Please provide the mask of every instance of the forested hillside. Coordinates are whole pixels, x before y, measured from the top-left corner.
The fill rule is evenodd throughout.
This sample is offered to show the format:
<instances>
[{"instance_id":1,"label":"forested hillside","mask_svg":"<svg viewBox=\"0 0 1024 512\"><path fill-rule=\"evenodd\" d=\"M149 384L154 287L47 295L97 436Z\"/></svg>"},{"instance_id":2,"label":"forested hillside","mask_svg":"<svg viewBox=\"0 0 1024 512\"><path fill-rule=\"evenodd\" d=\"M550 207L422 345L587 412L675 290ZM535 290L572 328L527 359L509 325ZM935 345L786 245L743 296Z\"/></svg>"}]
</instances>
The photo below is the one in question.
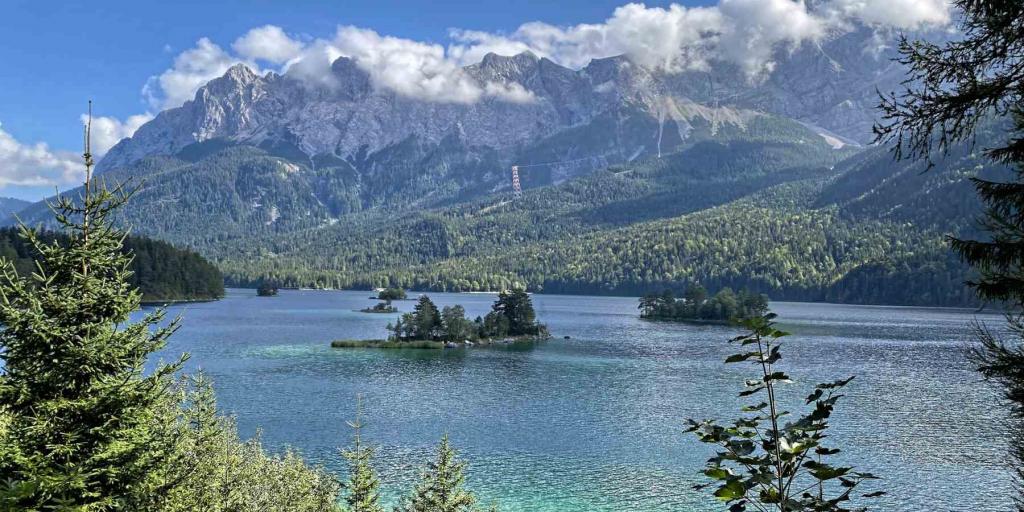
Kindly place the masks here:
<instances>
[{"instance_id":1,"label":"forested hillside","mask_svg":"<svg viewBox=\"0 0 1024 512\"><path fill-rule=\"evenodd\" d=\"M144 301L158 302L162 301L211 300L224 296L223 276L217 268L195 252L177 248L166 242L139 236L130 236L125 239L123 250L134 255L131 267L133 273L129 279L131 285L141 290ZM20 236L17 228L2 228L0 232L0 259L13 262L18 273L24 275L36 271L35 254ZM64 243L64 237L45 231L41 237L48 241L58 239Z\"/></svg>"},{"instance_id":2,"label":"forested hillside","mask_svg":"<svg viewBox=\"0 0 1024 512\"><path fill-rule=\"evenodd\" d=\"M561 180L557 169L523 168L524 196L513 200L495 155L475 154L464 147L427 148L412 140L373 157L374 163L324 159L309 161L282 148L259 148L214 140L192 145L174 157L156 156L105 174L108 180L133 179L142 186L119 220L136 231L194 249L214 261L232 284L251 286L269 280L283 286L365 288L391 285L421 290L497 290L519 285L541 292L636 295L699 283L709 288L746 288L779 299L922 305L967 305L974 301L963 285L967 269L948 251L944 236L953 232L967 233L975 227L968 220L980 211L969 178L978 175L994 176L1007 171L984 165L967 145L959 148L929 171L922 163L894 162L885 148L840 147L801 124L767 115L752 117L743 125L702 126L673 152L609 166L576 178ZM546 141L562 147L576 143L596 144L592 125L574 141ZM43 211L37 205L20 214L30 220Z\"/></svg>"},{"instance_id":3,"label":"forested hillside","mask_svg":"<svg viewBox=\"0 0 1024 512\"><path fill-rule=\"evenodd\" d=\"M221 262L231 281L245 284L268 274L292 285L338 287L404 286L419 289L458 290L493 290L521 284L532 290L557 293L638 294L698 282L712 289L727 286L764 292L776 299L919 305L973 305L973 296L963 285L968 269L947 249L945 234L971 226L943 222L951 210L969 218L979 210L968 179L980 172L997 174L1001 170L984 167L967 151L925 174L915 165L894 164L889 153L876 148L831 167L792 167L797 162L824 162L805 152L778 157L795 148L733 144L696 148L646 163L615 167L557 186L528 191L520 201L500 195L456 206L388 218L387 223L368 217L252 246L242 259L228 258Z\"/></svg>"},{"instance_id":4,"label":"forested hillside","mask_svg":"<svg viewBox=\"0 0 1024 512\"><path fill-rule=\"evenodd\" d=\"M0 217L6 217L14 214L29 206L32 202L10 197L0 197Z\"/></svg>"}]
</instances>

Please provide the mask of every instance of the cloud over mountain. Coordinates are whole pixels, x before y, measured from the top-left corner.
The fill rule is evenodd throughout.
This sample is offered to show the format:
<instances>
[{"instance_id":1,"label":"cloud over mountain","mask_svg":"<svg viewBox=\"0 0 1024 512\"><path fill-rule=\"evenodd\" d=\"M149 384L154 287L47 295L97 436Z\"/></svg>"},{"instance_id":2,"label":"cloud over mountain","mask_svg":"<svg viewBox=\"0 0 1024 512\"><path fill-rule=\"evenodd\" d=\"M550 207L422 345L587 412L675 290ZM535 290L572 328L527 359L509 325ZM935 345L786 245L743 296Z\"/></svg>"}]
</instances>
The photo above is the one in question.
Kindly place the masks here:
<instances>
[{"instance_id":1,"label":"cloud over mountain","mask_svg":"<svg viewBox=\"0 0 1024 512\"><path fill-rule=\"evenodd\" d=\"M512 55L526 51L578 70L593 59L624 55L645 67L671 72L708 68L714 62L732 63L754 81L772 73L779 50L792 50L862 26L879 29L917 30L949 26L952 20L949 0L720 0L714 5L693 8L675 4L664 7L649 7L639 2L619 6L604 22L559 26L537 21L526 23L507 33L452 29L445 44L429 43L382 34L368 28L341 25L329 36L317 38L290 34L280 27L270 24L252 28L224 47L205 36L174 58L171 67L147 80L141 92L153 113L176 107L192 99L198 89L240 62L260 74L271 71L297 77L315 87L334 87L330 65L341 56L349 57L368 77L374 89L417 100L442 103L471 104L486 100L528 104L536 98L518 82L484 81L467 73L464 66L478 62L488 53ZM58 184L76 181L81 168L75 155L51 150L44 143L26 144L0 129L0 184ZM96 155L102 155L120 140L131 135L154 115L147 113L121 120L110 117L95 117L93 142Z\"/></svg>"},{"instance_id":2,"label":"cloud over mountain","mask_svg":"<svg viewBox=\"0 0 1024 512\"><path fill-rule=\"evenodd\" d=\"M823 0L811 3L800 0L721 0L714 6L690 7L673 4L665 9L632 2L616 9L603 23L557 26L538 21L527 23L506 34L452 28L448 46L383 35L366 28L340 25L333 37L305 41L289 35L280 27L268 25L252 29L234 42L229 53L205 37L176 57L173 67L150 79L143 92L153 105L165 108L177 106L191 98L201 85L226 71L231 65L242 62L259 71L261 64L282 72L288 71L316 82L324 78L331 62L341 56L350 57L369 74L375 87L420 100L464 103L492 97L510 101L530 101L528 92L503 83L477 83L460 71L462 66L477 62L488 52L511 56L527 50L569 67L580 68L593 59L625 54L639 64L668 71L706 68L712 60L733 63L754 79L774 69L772 58L777 50L816 43L829 32L847 30L856 23L880 28L917 29L943 26L951 22L948 0Z\"/></svg>"}]
</instances>

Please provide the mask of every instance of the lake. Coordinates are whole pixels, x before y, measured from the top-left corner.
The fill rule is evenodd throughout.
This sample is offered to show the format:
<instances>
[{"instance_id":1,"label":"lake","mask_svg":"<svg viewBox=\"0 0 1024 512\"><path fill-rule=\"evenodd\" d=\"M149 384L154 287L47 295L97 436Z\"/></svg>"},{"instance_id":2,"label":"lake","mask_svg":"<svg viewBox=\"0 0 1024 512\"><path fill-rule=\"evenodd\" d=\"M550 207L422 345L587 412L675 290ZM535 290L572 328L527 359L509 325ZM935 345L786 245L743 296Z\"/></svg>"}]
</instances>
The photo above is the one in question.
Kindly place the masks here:
<instances>
[{"instance_id":1,"label":"lake","mask_svg":"<svg viewBox=\"0 0 1024 512\"><path fill-rule=\"evenodd\" d=\"M735 347L725 342L739 331L730 327L641 321L635 298L534 295L535 308L555 339L529 347L428 350L330 349L329 341L342 338L380 338L396 315L354 312L373 303L368 292L282 290L278 297L258 298L253 290L231 289L222 301L171 306L170 316L181 315L183 324L161 356L190 352L189 372L201 368L212 378L222 408L236 415L243 436L260 431L269 448L296 447L310 460L344 471L338 451L352 440L346 421L354 417L356 396L363 396L364 438L377 448L376 464L389 502L410 488L444 432L470 464L468 483L485 504L496 503L505 511L688 511L724 509L691 486L706 480L699 472L712 450L683 432L686 418L734 419L742 402L736 395L753 368L722 363ZM856 375L833 418L833 444L844 449L841 459L886 478L863 489L889 492L872 509L897 511L1010 510L1013 484L1004 465L1007 431L997 389L982 383L965 356L973 318L998 327L1003 317L969 310L772 303L781 325L794 334L784 343L781 367L797 382L784 393L792 411L815 383ZM471 318L488 312L494 294L429 294L438 305L463 304ZM412 310L413 301L395 302L402 311Z\"/></svg>"}]
</instances>

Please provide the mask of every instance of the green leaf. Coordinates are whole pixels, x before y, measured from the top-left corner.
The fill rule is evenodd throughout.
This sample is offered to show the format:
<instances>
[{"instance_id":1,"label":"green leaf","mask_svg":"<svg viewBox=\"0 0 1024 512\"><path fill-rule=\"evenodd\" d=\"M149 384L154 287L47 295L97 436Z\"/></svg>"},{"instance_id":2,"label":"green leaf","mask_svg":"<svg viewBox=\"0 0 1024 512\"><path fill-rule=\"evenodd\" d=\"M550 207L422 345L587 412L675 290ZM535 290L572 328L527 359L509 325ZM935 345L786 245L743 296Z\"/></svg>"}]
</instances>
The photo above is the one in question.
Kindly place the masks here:
<instances>
[{"instance_id":1,"label":"green leaf","mask_svg":"<svg viewBox=\"0 0 1024 512\"><path fill-rule=\"evenodd\" d=\"M758 386L758 387L741 391L738 396L741 397L749 396L754 394L766 388L763 386Z\"/></svg>"},{"instance_id":2,"label":"green leaf","mask_svg":"<svg viewBox=\"0 0 1024 512\"><path fill-rule=\"evenodd\" d=\"M757 405L753 406L745 406L740 409L744 412L754 412L762 410L768 406L768 402L762 402Z\"/></svg>"},{"instance_id":3,"label":"green leaf","mask_svg":"<svg viewBox=\"0 0 1024 512\"><path fill-rule=\"evenodd\" d=\"M767 383L771 381L778 381L788 383L792 382L788 375L783 372L774 372L766 376L762 379Z\"/></svg>"},{"instance_id":4,"label":"green leaf","mask_svg":"<svg viewBox=\"0 0 1024 512\"><path fill-rule=\"evenodd\" d=\"M743 485L739 480L732 480L718 488L714 494L715 497L723 501L729 502L741 498L745 496L746 490Z\"/></svg>"},{"instance_id":5,"label":"green leaf","mask_svg":"<svg viewBox=\"0 0 1024 512\"><path fill-rule=\"evenodd\" d=\"M726 358L725 363L733 363L742 362L752 358L760 356L760 352L749 352L745 353L740 353L731 355Z\"/></svg>"},{"instance_id":6,"label":"green leaf","mask_svg":"<svg viewBox=\"0 0 1024 512\"><path fill-rule=\"evenodd\" d=\"M829 465L812 461L806 462L805 466L816 479L824 481L840 477L845 475L853 468L845 467L833 467Z\"/></svg>"}]
</instances>

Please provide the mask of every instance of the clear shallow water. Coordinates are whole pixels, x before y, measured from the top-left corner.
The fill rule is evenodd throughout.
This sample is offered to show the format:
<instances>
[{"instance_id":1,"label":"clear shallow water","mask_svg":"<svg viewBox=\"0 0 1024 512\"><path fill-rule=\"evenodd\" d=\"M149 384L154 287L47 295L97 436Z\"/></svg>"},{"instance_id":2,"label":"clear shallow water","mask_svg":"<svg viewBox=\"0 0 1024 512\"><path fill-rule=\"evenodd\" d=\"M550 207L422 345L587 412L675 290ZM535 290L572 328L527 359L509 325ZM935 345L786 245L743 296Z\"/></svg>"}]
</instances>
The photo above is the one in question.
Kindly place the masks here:
<instances>
[{"instance_id":1,"label":"clear shallow water","mask_svg":"<svg viewBox=\"0 0 1024 512\"><path fill-rule=\"evenodd\" d=\"M345 420L353 418L357 394L363 395L365 438L376 446L387 499L409 489L444 431L470 463L469 484L486 503L495 502L505 511L690 511L723 509L690 487L704 479L698 474L711 450L682 432L685 418L735 418L746 368L721 363L732 348L725 341L738 331L728 327L639 321L634 298L534 295L538 315L556 338L533 347L434 351L416 350L330 349L330 339L379 338L396 315L356 313L370 303L367 292L284 291L276 298L257 298L252 290L231 290L223 301L170 307L170 314L183 316L183 325L163 353L164 359L189 351L189 371L201 368L213 378L221 406L237 416L243 436L261 430L269 447L293 446L312 460L343 471L337 449L351 441ZM834 441L859 468L887 477L874 488L889 492L873 509L900 511L967 510L983 511L1011 509L1011 481L1002 463L1005 452L1003 416L995 390L981 383L963 354L973 317L998 327L1001 317L961 310L772 303L784 327L794 333L784 348L784 368L797 381L789 395L800 399L814 383L856 375L834 417ZM487 294L430 294L439 305L462 303L470 316L486 313L495 297ZM396 303L405 312L414 303Z\"/></svg>"}]
</instances>

